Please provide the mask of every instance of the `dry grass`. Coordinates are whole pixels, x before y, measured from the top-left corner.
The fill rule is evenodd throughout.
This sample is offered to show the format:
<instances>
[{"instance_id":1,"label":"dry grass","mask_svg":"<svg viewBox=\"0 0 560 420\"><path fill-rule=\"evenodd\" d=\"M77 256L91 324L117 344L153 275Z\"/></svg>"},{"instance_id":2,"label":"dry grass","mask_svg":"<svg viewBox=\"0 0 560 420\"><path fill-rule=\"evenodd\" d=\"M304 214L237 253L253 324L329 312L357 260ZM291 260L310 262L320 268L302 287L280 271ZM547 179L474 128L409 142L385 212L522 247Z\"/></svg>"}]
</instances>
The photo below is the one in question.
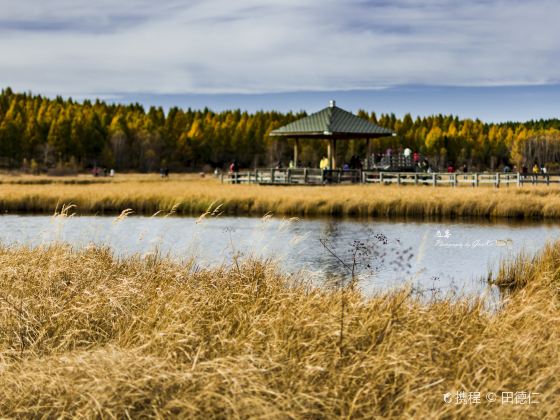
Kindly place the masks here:
<instances>
[{"instance_id":1,"label":"dry grass","mask_svg":"<svg viewBox=\"0 0 560 420\"><path fill-rule=\"evenodd\" d=\"M223 185L213 178L202 179L196 176L174 175L168 180L162 180L155 175L121 175L113 179L82 176L73 178L21 177L0 177L0 212L30 212L52 214L59 203L76 203L78 214L119 213L122 208L131 208L137 213L152 214L160 210L168 210L178 203L182 203L175 210L180 214L200 215L213 203L223 203L222 210L227 214L250 215L263 215L269 212L279 215L304 216L407 217L413 218L464 217L486 218L560 219L560 187L508 187L497 189L488 187L474 188L465 187L395 186L366 185L313 187L273 187L250 185Z\"/></svg>"},{"instance_id":2,"label":"dry grass","mask_svg":"<svg viewBox=\"0 0 560 420\"><path fill-rule=\"evenodd\" d=\"M0 417L112 417L287 418L424 418L556 418L560 408L560 305L556 278L560 260L532 279L530 283L514 292L494 315L485 311L482 301L456 301L420 302L405 291L369 298L349 290L343 349L338 348L340 292L312 288L299 278L282 276L270 262L247 261L238 266L199 270L193 262L180 264L156 256L115 259L108 250L95 248L75 251L61 245L48 248L0 248ZM540 403L529 406L485 402L484 394L493 391L538 391ZM442 394L459 390L483 392L480 405L444 404Z\"/></svg>"},{"instance_id":3,"label":"dry grass","mask_svg":"<svg viewBox=\"0 0 560 420\"><path fill-rule=\"evenodd\" d=\"M546 287L560 290L560 243L548 243L540 252L533 256L523 253L512 259L502 261L496 275L491 277L490 281L506 291L515 291L521 289L525 289L536 283L540 288L545 279L547 282Z\"/></svg>"}]
</instances>

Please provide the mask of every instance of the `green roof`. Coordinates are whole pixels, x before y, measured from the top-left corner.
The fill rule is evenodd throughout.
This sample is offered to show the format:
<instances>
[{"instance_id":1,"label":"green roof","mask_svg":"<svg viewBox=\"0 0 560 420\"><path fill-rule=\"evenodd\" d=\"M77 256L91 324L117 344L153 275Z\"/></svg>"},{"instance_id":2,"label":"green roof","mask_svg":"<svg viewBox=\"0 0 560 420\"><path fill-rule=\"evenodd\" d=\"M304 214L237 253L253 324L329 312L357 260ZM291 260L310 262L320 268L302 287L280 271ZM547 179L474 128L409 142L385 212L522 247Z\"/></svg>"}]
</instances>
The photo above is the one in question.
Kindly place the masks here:
<instances>
[{"instance_id":1,"label":"green roof","mask_svg":"<svg viewBox=\"0 0 560 420\"><path fill-rule=\"evenodd\" d=\"M314 137L360 137L364 138L369 137L380 137L393 135L393 131L379 126L368 121L338 107L332 101L330 106L320 111L298 120L272 131L270 136L303 137L307 136Z\"/></svg>"}]
</instances>

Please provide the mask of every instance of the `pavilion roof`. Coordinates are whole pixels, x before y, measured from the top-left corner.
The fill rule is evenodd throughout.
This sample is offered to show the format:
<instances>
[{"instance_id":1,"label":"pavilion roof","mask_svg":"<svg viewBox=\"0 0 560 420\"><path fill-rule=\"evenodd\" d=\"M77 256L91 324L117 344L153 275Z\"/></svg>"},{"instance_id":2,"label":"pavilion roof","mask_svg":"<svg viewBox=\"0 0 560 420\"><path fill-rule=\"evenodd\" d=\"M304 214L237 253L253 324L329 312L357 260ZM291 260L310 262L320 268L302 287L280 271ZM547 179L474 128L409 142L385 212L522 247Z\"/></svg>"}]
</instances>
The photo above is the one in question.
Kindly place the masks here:
<instances>
[{"instance_id":1,"label":"pavilion roof","mask_svg":"<svg viewBox=\"0 0 560 420\"><path fill-rule=\"evenodd\" d=\"M393 131L377 125L338 107L332 100L330 106L308 116L295 121L291 123L272 131L271 136L336 138L337 137L356 138L369 138L389 136L394 135Z\"/></svg>"}]
</instances>

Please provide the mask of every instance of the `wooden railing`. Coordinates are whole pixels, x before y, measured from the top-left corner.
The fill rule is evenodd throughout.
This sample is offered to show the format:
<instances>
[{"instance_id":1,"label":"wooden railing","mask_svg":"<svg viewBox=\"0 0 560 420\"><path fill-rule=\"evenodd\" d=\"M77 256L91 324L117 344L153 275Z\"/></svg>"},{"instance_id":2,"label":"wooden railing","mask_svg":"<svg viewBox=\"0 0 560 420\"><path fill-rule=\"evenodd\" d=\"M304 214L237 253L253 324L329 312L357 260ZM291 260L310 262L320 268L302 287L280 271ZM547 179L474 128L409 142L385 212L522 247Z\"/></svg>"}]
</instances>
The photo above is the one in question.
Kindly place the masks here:
<instances>
[{"instance_id":1,"label":"wooden railing","mask_svg":"<svg viewBox=\"0 0 560 420\"><path fill-rule=\"evenodd\" d=\"M326 183L360 183L362 178L361 171L357 170L325 170L313 168L289 168L287 169L259 169L234 173L222 174L222 182L227 183L247 183L270 184L316 184L318 185Z\"/></svg>"},{"instance_id":2,"label":"wooden railing","mask_svg":"<svg viewBox=\"0 0 560 420\"><path fill-rule=\"evenodd\" d=\"M313 168L295 168L281 169L268 168L232 173L225 173L220 176L223 183L242 184L291 185L354 184L358 183L369 184L375 183L379 184L453 186L493 186L497 187L514 185L516 186L544 184L560 184L560 173L548 174L496 173L458 173L436 172L432 173L416 172L383 172L368 170L324 170Z\"/></svg>"},{"instance_id":3,"label":"wooden railing","mask_svg":"<svg viewBox=\"0 0 560 420\"><path fill-rule=\"evenodd\" d=\"M362 176L362 182L366 183L393 184L418 184L438 186L439 185L457 186L466 185L470 186L491 185L495 186L506 185L521 185L524 180L523 175L516 173L419 173L400 173L363 171Z\"/></svg>"}]
</instances>

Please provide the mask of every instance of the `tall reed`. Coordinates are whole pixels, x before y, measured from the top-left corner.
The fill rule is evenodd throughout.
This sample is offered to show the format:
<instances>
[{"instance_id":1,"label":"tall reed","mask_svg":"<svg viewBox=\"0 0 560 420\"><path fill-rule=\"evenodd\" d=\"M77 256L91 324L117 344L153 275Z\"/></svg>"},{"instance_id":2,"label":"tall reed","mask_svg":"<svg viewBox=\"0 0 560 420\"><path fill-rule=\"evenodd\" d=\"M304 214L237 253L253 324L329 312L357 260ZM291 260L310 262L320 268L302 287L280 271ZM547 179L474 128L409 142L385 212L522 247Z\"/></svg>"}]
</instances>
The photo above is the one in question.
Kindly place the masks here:
<instances>
[{"instance_id":1,"label":"tall reed","mask_svg":"<svg viewBox=\"0 0 560 420\"><path fill-rule=\"evenodd\" d=\"M345 297L344 353L339 352L339 292L312 286L300 275L284 276L268 261L241 260L237 265L202 270L194 261L179 263L158 256L117 258L107 249L92 247L75 251L62 244L38 248L0 247L0 417L70 417L293 418L556 418L560 408L560 308L555 280L560 263L556 257L541 260L531 273L530 282L510 294L495 313L489 313L481 299L422 301L403 290L368 298L349 288ZM485 401L487 392L537 392L539 404L521 405ZM481 404L446 404L442 395L458 391L482 392Z\"/></svg>"}]
</instances>

